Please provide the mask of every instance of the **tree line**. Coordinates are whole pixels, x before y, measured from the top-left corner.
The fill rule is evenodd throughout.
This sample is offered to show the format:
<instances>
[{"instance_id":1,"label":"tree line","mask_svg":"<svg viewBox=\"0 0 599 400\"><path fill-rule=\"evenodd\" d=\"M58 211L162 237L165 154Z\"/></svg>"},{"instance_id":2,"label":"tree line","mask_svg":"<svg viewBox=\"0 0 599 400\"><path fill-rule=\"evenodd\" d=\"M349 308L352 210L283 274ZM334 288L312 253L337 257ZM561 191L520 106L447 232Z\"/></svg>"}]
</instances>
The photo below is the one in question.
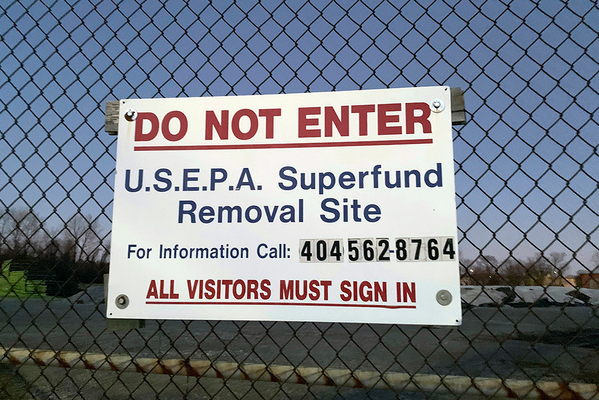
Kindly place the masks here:
<instances>
[{"instance_id":1,"label":"tree line","mask_svg":"<svg viewBox=\"0 0 599 400\"><path fill-rule=\"evenodd\" d=\"M495 257L491 255L484 255L474 260L465 259L461 260L462 270L461 284L474 285L496 285L519 286L563 286L567 267L565 252L552 252L546 255L539 252L524 259L518 259L511 257L501 262Z\"/></svg>"},{"instance_id":2,"label":"tree line","mask_svg":"<svg viewBox=\"0 0 599 400\"><path fill-rule=\"evenodd\" d=\"M43 220L32 210L16 209L9 209L0 218L0 262L5 265L5 261L10 260L10 269L24 271L26 279L46 281L47 295L68 296L76 292L80 283L103 283L103 274L108 273L109 255L107 241L99 221L88 215L76 214L65 222L61 228L44 226ZM510 286L535 285L541 286L562 285L566 267L566 252L552 252L547 255L539 253L522 260L510 258L500 262L497 258L491 255L483 255L474 260L461 259L461 283L468 285L506 285Z\"/></svg>"},{"instance_id":3,"label":"tree line","mask_svg":"<svg viewBox=\"0 0 599 400\"><path fill-rule=\"evenodd\" d=\"M76 214L65 222L62 227L46 227L42 219L32 210L17 209L8 209L0 218L0 260L4 268L10 268L10 271L23 271L25 279L44 281L46 286L46 295L69 296L77 292L80 283L102 283L103 274L108 272L108 245L99 221L88 215Z\"/></svg>"}]
</instances>

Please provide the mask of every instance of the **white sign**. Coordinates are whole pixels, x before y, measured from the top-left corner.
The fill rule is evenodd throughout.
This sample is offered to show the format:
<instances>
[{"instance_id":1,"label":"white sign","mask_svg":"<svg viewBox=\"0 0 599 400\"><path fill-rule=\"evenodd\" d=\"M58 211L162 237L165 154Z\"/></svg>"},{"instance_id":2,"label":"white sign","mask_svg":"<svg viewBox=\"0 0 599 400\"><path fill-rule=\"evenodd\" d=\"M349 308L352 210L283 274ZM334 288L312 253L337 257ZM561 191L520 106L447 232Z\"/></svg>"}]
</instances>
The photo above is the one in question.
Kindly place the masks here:
<instances>
[{"instance_id":1,"label":"white sign","mask_svg":"<svg viewBox=\"0 0 599 400\"><path fill-rule=\"evenodd\" d=\"M108 306L109 318L163 319L264 320L389 323L432 325L460 325L461 313L449 86L304 94L140 100L132 99L120 101L118 142Z\"/></svg>"}]
</instances>

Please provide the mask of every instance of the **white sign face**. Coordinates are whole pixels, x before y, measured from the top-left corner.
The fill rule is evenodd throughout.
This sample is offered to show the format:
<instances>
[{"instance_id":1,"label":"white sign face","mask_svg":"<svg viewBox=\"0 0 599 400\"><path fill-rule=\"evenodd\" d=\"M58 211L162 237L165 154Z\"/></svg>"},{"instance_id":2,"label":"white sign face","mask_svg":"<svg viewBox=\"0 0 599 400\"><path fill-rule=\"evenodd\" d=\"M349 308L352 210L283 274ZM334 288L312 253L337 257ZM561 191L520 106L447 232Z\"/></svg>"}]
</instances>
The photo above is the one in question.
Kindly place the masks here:
<instances>
[{"instance_id":1,"label":"white sign face","mask_svg":"<svg viewBox=\"0 0 599 400\"><path fill-rule=\"evenodd\" d=\"M108 305L109 318L151 319L266 320L451 325L461 324L461 313L449 86L304 94L140 100L121 100L120 109Z\"/></svg>"}]
</instances>

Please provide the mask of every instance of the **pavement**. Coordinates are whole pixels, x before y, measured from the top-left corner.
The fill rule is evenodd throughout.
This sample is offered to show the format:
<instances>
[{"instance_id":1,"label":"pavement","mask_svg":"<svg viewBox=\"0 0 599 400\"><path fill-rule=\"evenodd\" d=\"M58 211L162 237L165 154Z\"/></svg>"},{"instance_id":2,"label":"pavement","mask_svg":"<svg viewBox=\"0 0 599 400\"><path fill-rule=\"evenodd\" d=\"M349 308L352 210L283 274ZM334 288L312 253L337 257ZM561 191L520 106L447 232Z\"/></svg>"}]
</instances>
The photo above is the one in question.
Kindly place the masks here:
<instances>
[{"instance_id":1,"label":"pavement","mask_svg":"<svg viewBox=\"0 0 599 400\"><path fill-rule=\"evenodd\" d=\"M130 331L108 332L100 288L68 299L56 299L49 302L37 299L25 301L7 298L0 301L0 344L6 348L46 349L170 359L203 359L251 363L425 374L595 383L599 381L599 291L582 290L577 292L563 288L491 288L463 287L463 324L457 328L359 324L213 321L146 321L145 328ZM174 398L340 398L397 398L395 393L383 390L369 391L300 385L213 379L142 374L131 372L90 371L30 365L14 366L1 364L0 386L16 395L0 392L1 398L115 398ZM431 394L403 392L399 398L430 398ZM431 397L452 399L456 396L443 394L441 389Z\"/></svg>"}]
</instances>

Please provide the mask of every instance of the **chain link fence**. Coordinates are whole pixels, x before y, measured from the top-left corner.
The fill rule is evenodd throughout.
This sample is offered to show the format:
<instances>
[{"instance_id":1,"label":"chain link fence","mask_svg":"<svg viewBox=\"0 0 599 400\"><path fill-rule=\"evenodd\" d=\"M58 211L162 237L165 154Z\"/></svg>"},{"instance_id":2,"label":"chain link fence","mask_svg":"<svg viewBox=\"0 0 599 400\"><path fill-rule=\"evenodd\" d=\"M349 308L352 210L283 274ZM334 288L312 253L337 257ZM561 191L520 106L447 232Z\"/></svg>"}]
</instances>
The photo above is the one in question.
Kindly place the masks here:
<instances>
[{"instance_id":1,"label":"chain link fence","mask_svg":"<svg viewBox=\"0 0 599 400\"><path fill-rule=\"evenodd\" d=\"M0 257L3 265L0 280L0 398L408 398L490 396L558 398L598 398L599 366L599 264L598 121L599 8L594 1L287 1L218 1L20 0L0 3ZM146 321L144 328L107 330L102 280L108 269L116 140L104 132L105 103L116 99L296 93L437 85L460 87L464 92L468 124L454 127L455 174L462 277L463 325L458 329L391 325L206 321Z\"/></svg>"}]
</instances>

